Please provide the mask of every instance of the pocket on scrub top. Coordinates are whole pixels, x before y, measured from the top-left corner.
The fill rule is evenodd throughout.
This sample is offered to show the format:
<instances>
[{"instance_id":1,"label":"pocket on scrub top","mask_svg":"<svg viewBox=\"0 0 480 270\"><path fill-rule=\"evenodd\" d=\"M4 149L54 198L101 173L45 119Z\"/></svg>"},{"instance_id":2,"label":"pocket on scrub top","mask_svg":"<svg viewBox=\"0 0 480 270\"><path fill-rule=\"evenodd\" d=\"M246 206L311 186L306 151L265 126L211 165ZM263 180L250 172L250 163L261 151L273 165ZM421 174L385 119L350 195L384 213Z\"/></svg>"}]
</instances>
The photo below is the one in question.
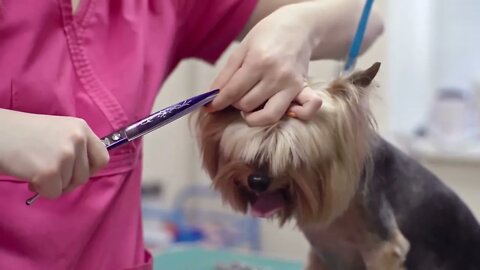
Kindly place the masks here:
<instances>
[{"instance_id":1,"label":"pocket on scrub top","mask_svg":"<svg viewBox=\"0 0 480 270\"><path fill-rule=\"evenodd\" d=\"M145 251L145 258L144 262L138 265L131 267L123 269L124 270L153 270L153 258L149 252L147 251Z\"/></svg>"},{"instance_id":2,"label":"pocket on scrub top","mask_svg":"<svg viewBox=\"0 0 480 270\"><path fill-rule=\"evenodd\" d=\"M52 80L37 78L30 78L26 75L19 78L14 78L11 83L11 107L10 109L23 112L50 115L64 115L75 116L75 102L73 93L73 89L62 89L66 87Z\"/></svg>"}]
</instances>

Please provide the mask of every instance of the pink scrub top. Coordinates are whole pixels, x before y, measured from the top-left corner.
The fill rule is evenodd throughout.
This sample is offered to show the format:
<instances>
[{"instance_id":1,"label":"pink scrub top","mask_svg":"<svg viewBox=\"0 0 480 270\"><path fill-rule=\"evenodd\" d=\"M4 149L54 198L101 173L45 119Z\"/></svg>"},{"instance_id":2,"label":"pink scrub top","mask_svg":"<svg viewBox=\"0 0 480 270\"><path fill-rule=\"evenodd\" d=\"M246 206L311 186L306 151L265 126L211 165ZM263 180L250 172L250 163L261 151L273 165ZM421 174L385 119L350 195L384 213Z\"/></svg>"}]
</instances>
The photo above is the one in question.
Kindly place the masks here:
<instances>
[{"instance_id":1,"label":"pink scrub top","mask_svg":"<svg viewBox=\"0 0 480 270\"><path fill-rule=\"evenodd\" d=\"M0 0L0 108L40 114L77 116L84 119L100 138L150 113L155 98L162 83L182 59L194 57L213 63L240 32L254 9L255 0L83 0L73 16L71 0ZM87 270L152 269L152 257L144 250L141 213L141 143L133 143L111 152L110 164L78 190L54 200L40 199L32 206L25 206L25 199L32 195L25 183L6 176L0 176L0 269L47 270L83 269Z\"/></svg>"}]
</instances>

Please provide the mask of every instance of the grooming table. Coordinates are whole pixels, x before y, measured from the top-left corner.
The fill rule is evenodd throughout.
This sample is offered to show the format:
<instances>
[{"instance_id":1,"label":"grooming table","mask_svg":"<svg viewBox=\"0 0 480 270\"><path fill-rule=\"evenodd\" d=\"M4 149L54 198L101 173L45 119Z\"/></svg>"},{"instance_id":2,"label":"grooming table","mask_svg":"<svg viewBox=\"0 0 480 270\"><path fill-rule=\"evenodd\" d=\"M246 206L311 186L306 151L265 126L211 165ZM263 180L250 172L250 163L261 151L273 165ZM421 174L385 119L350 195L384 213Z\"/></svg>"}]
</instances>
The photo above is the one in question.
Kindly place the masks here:
<instances>
[{"instance_id":1,"label":"grooming table","mask_svg":"<svg viewBox=\"0 0 480 270\"><path fill-rule=\"evenodd\" d=\"M154 256L154 270L170 269L179 270L221 270L225 269L238 270L303 270L302 264L297 262L273 258L265 257L257 255L240 252L236 252L225 250L211 249L196 247L181 247L168 250L159 255Z\"/></svg>"}]
</instances>

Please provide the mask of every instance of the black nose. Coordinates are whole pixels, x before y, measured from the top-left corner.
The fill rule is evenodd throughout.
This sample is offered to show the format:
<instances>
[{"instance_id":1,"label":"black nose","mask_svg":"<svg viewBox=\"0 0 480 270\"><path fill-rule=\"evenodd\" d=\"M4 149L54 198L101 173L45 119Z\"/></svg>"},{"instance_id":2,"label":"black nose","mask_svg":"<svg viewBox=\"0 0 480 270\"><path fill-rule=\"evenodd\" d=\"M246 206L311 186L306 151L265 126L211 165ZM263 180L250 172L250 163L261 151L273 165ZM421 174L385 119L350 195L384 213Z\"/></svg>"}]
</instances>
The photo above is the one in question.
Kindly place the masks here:
<instances>
[{"instance_id":1,"label":"black nose","mask_svg":"<svg viewBox=\"0 0 480 270\"><path fill-rule=\"evenodd\" d=\"M254 191L259 193L263 192L267 190L270 184L270 179L267 175L261 174L250 174L248 178L248 185L250 189Z\"/></svg>"}]
</instances>

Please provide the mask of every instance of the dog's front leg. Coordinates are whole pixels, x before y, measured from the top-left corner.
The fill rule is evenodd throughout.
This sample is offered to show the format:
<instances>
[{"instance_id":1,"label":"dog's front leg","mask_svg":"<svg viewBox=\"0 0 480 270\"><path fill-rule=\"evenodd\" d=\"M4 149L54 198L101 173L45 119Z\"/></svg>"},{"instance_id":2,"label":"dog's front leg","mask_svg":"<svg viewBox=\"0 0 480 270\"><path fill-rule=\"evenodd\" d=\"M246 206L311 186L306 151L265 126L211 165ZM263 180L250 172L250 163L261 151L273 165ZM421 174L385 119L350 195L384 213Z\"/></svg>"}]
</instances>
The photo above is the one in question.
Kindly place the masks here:
<instances>
[{"instance_id":1,"label":"dog's front leg","mask_svg":"<svg viewBox=\"0 0 480 270\"><path fill-rule=\"evenodd\" d=\"M380 242L376 244L374 248L369 250L362 253L363 258L368 270L404 270L404 263L410 246L408 241L397 228L393 233L393 234L390 240Z\"/></svg>"},{"instance_id":2,"label":"dog's front leg","mask_svg":"<svg viewBox=\"0 0 480 270\"><path fill-rule=\"evenodd\" d=\"M312 246L309 256L309 260L307 265L306 270L365 270L364 264L361 256L356 251L349 249L340 249L342 248L331 250L315 250Z\"/></svg>"}]
</instances>

